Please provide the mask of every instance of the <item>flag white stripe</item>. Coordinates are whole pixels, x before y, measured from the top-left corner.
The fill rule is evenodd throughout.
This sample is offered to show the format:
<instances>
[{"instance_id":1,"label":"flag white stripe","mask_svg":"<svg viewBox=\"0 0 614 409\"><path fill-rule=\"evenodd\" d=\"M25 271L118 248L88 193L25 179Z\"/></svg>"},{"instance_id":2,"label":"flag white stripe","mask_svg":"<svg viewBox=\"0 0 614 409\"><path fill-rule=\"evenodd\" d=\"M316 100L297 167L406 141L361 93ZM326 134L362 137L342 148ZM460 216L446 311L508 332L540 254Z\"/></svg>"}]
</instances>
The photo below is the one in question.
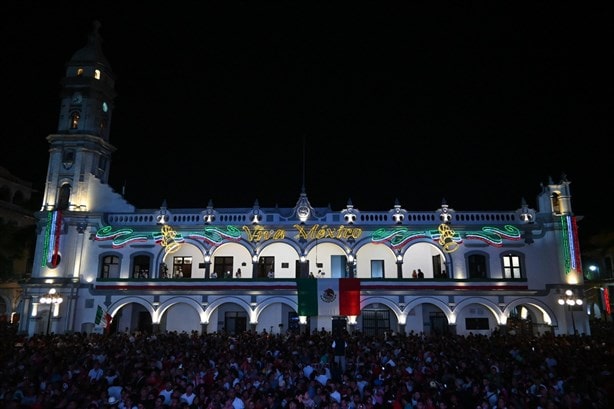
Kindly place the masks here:
<instances>
[{"instance_id":1,"label":"flag white stripe","mask_svg":"<svg viewBox=\"0 0 614 409\"><path fill-rule=\"evenodd\" d=\"M323 316L338 316L340 311L339 304L340 297L339 288L339 279L324 279L318 278L317 294L318 300L318 315Z\"/></svg>"}]
</instances>

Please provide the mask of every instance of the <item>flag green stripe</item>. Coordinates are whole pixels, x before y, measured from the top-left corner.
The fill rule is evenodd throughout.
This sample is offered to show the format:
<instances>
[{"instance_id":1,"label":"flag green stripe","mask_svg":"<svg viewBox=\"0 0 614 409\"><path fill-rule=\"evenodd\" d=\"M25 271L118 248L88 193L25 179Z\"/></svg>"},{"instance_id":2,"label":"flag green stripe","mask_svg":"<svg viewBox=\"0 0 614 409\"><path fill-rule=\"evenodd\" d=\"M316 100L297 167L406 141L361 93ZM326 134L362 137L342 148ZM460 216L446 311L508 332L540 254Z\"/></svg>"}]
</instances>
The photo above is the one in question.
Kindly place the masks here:
<instances>
[{"instance_id":1,"label":"flag green stripe","mask_svg":"<svg viewBox=\"0 0 614 409\"><path fill-rule=\"evenodd\" d=\"M299 316L318 316L317 285L317 279L305 278L307 279L297 279L298 299L298 312Z\"/></svg>"},{"instance_id":2,"label":"flag green stripe","mask_svg":"<svg viewBox=\"0 0 614 409\"><path fill-rule=\"evenodd\" d=\"M98 305L97 308L97 310L95 318L95 324L98 325L99 325L102 319L104 311L100 305Z\"/></svg>"}]
</instances>

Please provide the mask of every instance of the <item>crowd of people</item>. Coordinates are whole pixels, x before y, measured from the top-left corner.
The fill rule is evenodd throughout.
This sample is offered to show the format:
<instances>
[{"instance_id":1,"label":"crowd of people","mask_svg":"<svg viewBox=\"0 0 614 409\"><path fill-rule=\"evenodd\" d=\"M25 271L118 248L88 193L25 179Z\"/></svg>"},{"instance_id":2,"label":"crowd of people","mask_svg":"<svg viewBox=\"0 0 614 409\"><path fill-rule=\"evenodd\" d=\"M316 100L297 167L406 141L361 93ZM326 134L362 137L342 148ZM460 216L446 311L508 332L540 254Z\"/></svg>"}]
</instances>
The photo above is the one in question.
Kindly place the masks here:
<instances>
[{"instance_id":1,"label":"crowd of people","mask_svg":"<svg viewBox=\"0 0 614 409\"><path fill-rule=\"evenodd\" d=\"M305 333L278 334L247 332L235 335L227 334L172 333L145 334L139 333L42 335L23 337L4 329L1 335L0 404L3 408L46 409L348 409L462 409L611 408L613 401L612 357L614 353L612 324L602 324L590 335L536 336L495 332L489 336L436 335L388 333L382 336L368 336L360 332L332 333L322 330Z\"/></svg>"}]
</instances>

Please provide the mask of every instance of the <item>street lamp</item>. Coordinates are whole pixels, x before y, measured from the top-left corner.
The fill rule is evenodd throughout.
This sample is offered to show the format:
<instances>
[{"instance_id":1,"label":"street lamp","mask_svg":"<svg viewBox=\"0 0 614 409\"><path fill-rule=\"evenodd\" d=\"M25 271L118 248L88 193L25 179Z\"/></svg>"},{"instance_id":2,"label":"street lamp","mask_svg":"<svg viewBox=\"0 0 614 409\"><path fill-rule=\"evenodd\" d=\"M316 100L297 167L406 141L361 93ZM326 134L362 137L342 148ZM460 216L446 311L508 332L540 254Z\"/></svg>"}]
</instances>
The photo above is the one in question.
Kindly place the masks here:
<instances>
[{"instance_id":1,"label":"street lamp","mask_svg":"<svg viewBox=\"0 0 614 409\"><path fill-rule=\"evenodd\" d=\"M57 293L56 289L51 288L47 294L39 299L40 303L49 305L49 311L46 332L47 336L50 332L51 318L53 312L54 307L59 312L59 305L63 302L63 298Z\"/></svg>"},{"instance_id":2,"label":"street lamp","mask_svg":"<svg viewBox=\"0 0 614 409\"><path fill-rule=\"evenodd\" d=\"M573 307L580 306L584 303L582 299L576 297L574 293L571 289L567 289L564 294L564 297L561 296L558 300L558 304L564 306L562 305L567 305L567 310L570 311L572 322L573 332L575 336L576 333L576 328Z\"/></svg>"}]
</instances>

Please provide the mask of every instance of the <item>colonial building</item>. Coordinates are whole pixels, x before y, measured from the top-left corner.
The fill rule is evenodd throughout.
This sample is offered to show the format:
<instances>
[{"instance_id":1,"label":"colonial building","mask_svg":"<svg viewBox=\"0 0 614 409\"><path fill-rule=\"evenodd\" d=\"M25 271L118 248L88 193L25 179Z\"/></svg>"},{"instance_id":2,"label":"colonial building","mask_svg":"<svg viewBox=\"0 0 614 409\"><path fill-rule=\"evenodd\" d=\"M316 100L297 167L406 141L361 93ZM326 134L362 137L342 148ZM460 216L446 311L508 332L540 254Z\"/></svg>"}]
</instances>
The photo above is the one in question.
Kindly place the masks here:
<instances>
[{"instance_id":1,"label":"colonial building","mask_svg":"<svg viewBox=\"0 0 614 409\"><path fill-rule=\"evenodd\" d=\"M0 324L7 323L16 323L19 319L17 312L19 300L21 300L22 289L18 283L22 279L29 276L31 272L34 249L33 231L36 224L32 204L36 190L32 188L32 183L21 179L14 175L7 169L0 166L0 307Z\"/></svg>"},{"instance_id":2,"label":"colonial building","mask_svg":"<svg viewBox=\"0 0 614 409\"><path fill-rule=\"evenodd\" d=\"M569 180L544 184L533 210L519 197L519 206L506 211L456 211L444 201L436 210L408 211L399 202L384 210L363 210L350 204L339 210L311 205L306 190L297 188L298 200L288 207L262 208L258 202L247 208L216 208L212 202L201 208L168 208L166 202L149 209L137 209L107 184L114 147L109 139L115 94L113 70L103 54L97 26L85 46L70 58L61 85L61 100L57 133L49 135L49 162L41 212L36 213L38 232L32 275L23 285L19 330L28 334L102 331L108 313L110 331L238 332L247 330L272 332L330 330L340 327L375 334L393 331L433 333L490 334L494 331L529 331L534 334L590 333L582 289L583 279Z\"/></svg>"}]
</instances>

